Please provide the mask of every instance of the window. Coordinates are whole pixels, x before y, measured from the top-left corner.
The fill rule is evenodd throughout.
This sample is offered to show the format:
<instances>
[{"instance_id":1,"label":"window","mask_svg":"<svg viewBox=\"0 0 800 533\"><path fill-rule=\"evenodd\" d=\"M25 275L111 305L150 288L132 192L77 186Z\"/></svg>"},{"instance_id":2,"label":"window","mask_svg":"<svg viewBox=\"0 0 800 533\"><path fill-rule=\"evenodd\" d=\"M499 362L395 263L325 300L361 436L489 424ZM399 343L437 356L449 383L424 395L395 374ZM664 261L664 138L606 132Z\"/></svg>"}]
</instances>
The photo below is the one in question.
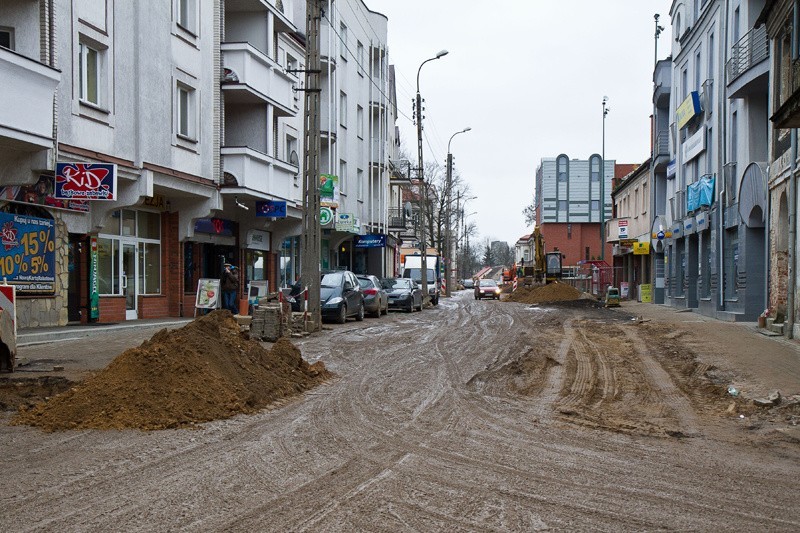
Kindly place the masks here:
<instances>
[{"instance_id":1,"label":"window","mask_svg":"<svg viewBox=\"0 0 800 533\"><path fill-rule=\"evenodd\" d=\"M97 264L98 280L98 290L99 294L121 295L125 289L123 282L123 242L128 245L134 240L138 256L138 270L137 289L140 294L160 294L161 270L160 228L161 224L161 217L159 213L125 209L113 212L112 217L120 223L106 226L112 232L98 236L98 260ZM133 278L129 277L128 282L130 288ZM132 276L133 272L128 271L128 276ZM119 238L124 236L125 242Z\"/></svg>"},{"instance_id":2,"label":"window","mask_svg":"<svg viewBox=\"0 0 800 533\"><path fill-rule=\"evenodd\" d=\"M100 97L100 72L101 68L100 61L101 53L96 49L84 43L79 43L79 67L80 81L79 79L80 100L86 102L99 106L101 102Z\"/></svg>"},{"instance_id":3,"label":"window","mask_svg":"<svg viewBox=\"0 0 800 533\"><path fill-rule=\"evenodd\" d=\"M567 200L559 200L558 203L558 210L561 211L566 211L567 209Z\"/></svg>"},{"instance_id":4,"label":"window","mask_svg":"<svg viewBox=\"0 0 800 533\"><path fill-rule=\"evenodd\" d=\"M701 77L701 51L699 48L696 53L695 60L695 90L700 91L702 82Z\"/></svg>"},{"instance_id":5,"label":"window","mask_svg":"<svg viewBox=\"0 0 800 533\"><path fill-rule=\"evenodd\" d=\"M290 163L294 165L299 165L299 157L297 153L297 145L298 141L294 136L286 134L285 153L285 161Z\"/></svg>"},{"instance_id":6,"label":"window","mask_svg":"<svg viewBox=\"0 0 800 533\"><path fill-rule=\"evenodd\" d=\"M357 69L359 75L363 76L364 60L364 46L359 40L357 43L357 64L358 62Z\"/></svg>"},{"instance_id":7,"label":"window","mask_svg":"<svg viewBox=\"0 0 800 533\"><path fill-rule=\"evenodd\" d=\"M732 36L733 44L735 44L739 41L740 37L740 8L737 6L734 11L732 25Z\"/></svg>"},{"instance_id":8,"label":"window","mask_svg":"<svg viewBox=\"0 0 800 533\"><path fill-rule=\"evenodd\" d=\"M360 104L357 107L357 136L362 139L364 135L364 125L363 108Z\"/></svg>"},{"instance_id":9,"label":"window","mask_svg":"<svg viewBox=\"0 0 800 533\"><path fill-rule=\"evenodd\" d=\"M707 76L707 80L714 80L714 35L712 32L709 36L708 45L708 57ZM713 99L714 95L712 89L713 85L709 84L706 93L706 97L708 104L708 113L713 112L714 101Z\"/></svg>"},{"instance_id":10,"label":"window","mask_svg":"<svg viewBox=\"0 0 800 533\"><path fill-rule=\"evenodd\" d=\"M178 5L177 22L179 26L193 34L196 34L197 7L196 0L178 0Z\"/></svg>"},{"instance_id":11,"label":"window","mask_svg":"<svg viewBox=\"0 0 800 533\"><path fill-rule=\"evenodd\" d=\"M568 182L568 161L565 155L558 158L557 168L558 166L557 173L557 178L558 182Z\"/></svg>"},{"instance_id":12,"label":"window","mask_svg":"<svg viewBox=\"0 0 800 533\"><path fill-rule=\"evenodd\" d=\"M346 25L342 23L340 26L340 56L347 62L347 52L348 30Z\"/></svg>"},{"instance_id":13,"label":"window","mask_svg":"<svg viewBox=\"0 0 800 533\"><path fill-rule=\"evenodd\" d=\"M642 203L641 214L644 215L647 213L647 207L649 203L649 197L647 191L647 183L644 183L642 187Z\"/></svg>"},{"instance_id":14,"label":"window","mask_svg":"<svg viewBox=\"0 0 800 533\"><path fill-rule=\"evenodd\" d=\"M590 171L591 178L591 182L595 183L600 181L600 159L593 156L591 163L591 173Z\"/></svg>"},{"instance_id":15,"label":"window","mask_svg":"<svg viewBox=\"0 0 800 533\"><path fill-rule=\"evenodd\" d=\"M14 37L14 29L10 27L0 27L0 46L11 50L15 50Z\"/></svg>"},{"instance_id":16,"label":"window","mask_svg":"<svg viewBox=\"0 0 800 533\"><path fill-rule=\"evenodd\" d=\"M339 182L340 194L346 194L347 186L346 188L347 180L347 164L345 160L340 160Z\"/></svg>"},{"instance_id":17,"label":"window","mask_svg":"<svg viewBox=\"0 0 800 533\"><path fill-rule=\"evenodd\" d=\"M688 68L684 67L681 73L681 87L683 99L685 99L689 95L688 78Z\"/></svg>"},{"instance_id":18,"label":"window","mask_svg":"<svg viewBox=\"0 0 800 533\"><path fill-rule=\"evenodd\" d=\"M591 200L591 210L594 211L599 211L600 207L600 201L598 200Z\"/></svg>"},{"instance_id":19,"label":"window","mask_svg":"<svg viewBox=\"0 0 800 533\"><path fill-rule=\"evenodd\" d=\"M177 134L188 139L194 139L196 135L195 128L195 92L192 88L180 83L177 85Z\"/></svg>"},{"instance_id":20,"label":"window","mask_svg":"<svg viewBox=\"0 0 800 533\"><path fill-rule=\"evenodd\" d=\"M364 189L364 174L362 169L357 169L357 194L358 200L363 201Z\"/></svg>"},{"instance_id":21,"label":"window","mask_svg":"<svg viewBox=\"0 0 800 533\"><path fill-rule=\"evenodd\" d=\"M711 174L713 173L713 129L710 127L708 127L706 135L706 173Z\"/></svg>"},{"instance_id":22,"label":"window","mask_svg":"<svg viewBox=\"0 0 800 533\"><path fill-rule=\"evenodd\" d=\"M347 96L345 92L340 92L340 110L339 108L340 116L340 125L345 128L347 127Z\"/></svg>"}]
</instances>

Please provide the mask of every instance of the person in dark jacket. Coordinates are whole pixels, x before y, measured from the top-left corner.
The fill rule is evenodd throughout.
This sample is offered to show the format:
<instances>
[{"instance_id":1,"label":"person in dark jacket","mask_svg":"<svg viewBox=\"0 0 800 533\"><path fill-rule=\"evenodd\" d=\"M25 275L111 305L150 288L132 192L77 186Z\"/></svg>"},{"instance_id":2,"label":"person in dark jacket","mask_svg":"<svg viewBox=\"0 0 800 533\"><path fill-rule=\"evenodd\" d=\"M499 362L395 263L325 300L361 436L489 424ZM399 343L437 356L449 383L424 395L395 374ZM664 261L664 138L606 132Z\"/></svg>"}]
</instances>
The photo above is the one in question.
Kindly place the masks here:
<instances>
[{"instance_id":1,"label":"person in dark jacket","mask_svg":"<svg viewBox=\"0 0 800 533\"><path fill-rule=\"evenodd\" d=\"M236 271L236 267L227 263L224 266L224 270L222 275L220 287L223 295L223 308L228 309L234 314L238 314L238 309L236 303L236 299L239 287L238 273Z\"/></svg>"}]
</instances>

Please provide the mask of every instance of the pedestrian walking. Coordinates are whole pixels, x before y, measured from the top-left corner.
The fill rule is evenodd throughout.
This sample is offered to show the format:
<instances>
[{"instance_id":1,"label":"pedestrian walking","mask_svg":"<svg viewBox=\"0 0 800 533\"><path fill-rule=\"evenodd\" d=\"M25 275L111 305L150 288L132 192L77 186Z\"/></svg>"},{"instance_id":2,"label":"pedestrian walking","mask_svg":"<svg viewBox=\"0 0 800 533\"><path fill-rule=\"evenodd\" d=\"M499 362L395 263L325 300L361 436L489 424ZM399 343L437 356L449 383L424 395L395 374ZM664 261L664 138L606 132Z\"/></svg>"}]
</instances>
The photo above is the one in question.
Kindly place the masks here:
<instances>
[{"instance_id":1,"label":"pedestrian walking","mask_svg":"<svg viewBox=\"0 0 800 533\"><path fill-rule=\"evenodd\" d=\"M236 299L239 287L239 280L236 266L226 263L225 263L220 286L223 296L223 307L230 310L234 314L238 314L238 309L236 305Z\"/></svg>"}]
</instances>

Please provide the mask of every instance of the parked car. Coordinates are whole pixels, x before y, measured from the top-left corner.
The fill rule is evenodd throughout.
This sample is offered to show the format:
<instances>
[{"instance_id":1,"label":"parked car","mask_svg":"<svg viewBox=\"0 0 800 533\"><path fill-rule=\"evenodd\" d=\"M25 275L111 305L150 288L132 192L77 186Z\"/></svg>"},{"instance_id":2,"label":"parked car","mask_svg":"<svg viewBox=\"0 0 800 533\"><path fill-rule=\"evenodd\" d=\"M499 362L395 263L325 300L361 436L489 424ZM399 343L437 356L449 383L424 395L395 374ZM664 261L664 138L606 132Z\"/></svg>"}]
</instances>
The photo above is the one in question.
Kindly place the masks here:
<instances>
[{"instance_id":1,"label":"parked car","mask_svg":"<svg viewBox=\"0 0 800 533\"><path fill-rule=\"evenodd\" d=\"M470 278L466 278L462 280L462 284L465 290L466 289L470 289L470 290L474 289L474 280Z\"/></svg>"},{"instance_id":2,"label":"parked car","mask_svg":"<svg viewBox=\"0 0 800 533\"><path fill-rule=\"evenodd\" d=\"M486 298L499 299L501 290L497 283L494 279L480 279L474 288L474 296L476 300Z\"/></svg>"},{"instance_id":3,"label":"parked car","mask_svg":"<svg viewBox=\"0 0 800 533\"><path fill-rule=\"evenodd\" d=\"M372 275L358 275L357 277L361 290L364 295L364 303L365 311L378 319L382 314L388 314L388 295L378 278Z\"/></svg>"},{"instance_id":4,"label":"parked car","mask_svg":"<svg viewBox=\"0 0 800 533\"><path fill-rule=\"evenodd\" d=\"M407 278L384 278L381 282L382 286L386 291L388 295L388 304L390 309L401 309L412 313L415 309L421 311L423 304L423 295L422 290L414 280Z\"/></svg>"},{"instance_id":5,"label":"parked car","mask_svg":"<svg viewBox=\"0 0 800 533\"><path fill-rule=\"evenodd\" d=\"M364 297L355 274L349 271L333 271L324 273L321 277L321 291L320 295L321 307L321 313L323 320L334 320L342 325L348 317L354 317L358 322L364 319Z\"/></svg>"}]
</instances>

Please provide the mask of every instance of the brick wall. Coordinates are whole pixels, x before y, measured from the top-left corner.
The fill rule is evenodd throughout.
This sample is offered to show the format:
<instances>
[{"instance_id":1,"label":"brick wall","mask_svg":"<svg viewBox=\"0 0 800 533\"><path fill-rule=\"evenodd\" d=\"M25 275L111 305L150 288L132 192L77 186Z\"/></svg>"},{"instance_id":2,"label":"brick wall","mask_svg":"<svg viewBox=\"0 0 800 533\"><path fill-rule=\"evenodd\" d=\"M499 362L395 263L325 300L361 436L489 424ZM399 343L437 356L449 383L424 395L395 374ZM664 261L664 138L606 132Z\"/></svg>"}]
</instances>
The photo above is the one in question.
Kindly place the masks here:
<instances>
[{"instance_id":1,"label":"brick wall","mask_svg":"<svg viewBox=\"0 0 800 533\"><path fill-rule=\"evenodd\" d=\"M171 314L170 310L171 306L169 297L162 295L151 295L147 296L139 296L138 303L138 316L140 319L163 318L176 315Z\"/></svg>"},{"instance_id":2,"label":"brick wall","mask_svg":"<svg viewBox=\"0 0 800 533\"><path fill-rule=\"evenodd\" d=\"M158 306L164 306L163 314L158 316L171 316L176 317L181 315L181 307L183 295L183 266L183 248L178 236L179 213L162 213L161 265L162 277L162 288L163 294L166 298L165 302ZM140 318L153 318L142 316L140 311Z\"/></svg>"},{"instance_id":3,"label":"brick wall","mask_svg":"<svg viewBox=\"0 0 800 533\"><path fill-rule=\"evenodd\" d=\"M599 259L601 254L600 247L600 223L571 223L571 232L567 223L546 223L541 226L545 244L545 252L551 252L557 248L565 256L562 260L562 266L575 266L578 261L586 259L585 249L589 247L589 259L595 258ZM612 264L612 246L606 243L605 259L607 263Z\"/></svg>"},{"instance_id":4,"label":"brick wall","mask_svg":"<svg viewBox=\"0 0 800 533\"><path fill-rule=\"evenodd\" d=\"M126 300L124 296L103 296L99 298L99 303L100 315L97 322L104 323L122 322L126 320Z\"/></svg>"}]
</instances>

